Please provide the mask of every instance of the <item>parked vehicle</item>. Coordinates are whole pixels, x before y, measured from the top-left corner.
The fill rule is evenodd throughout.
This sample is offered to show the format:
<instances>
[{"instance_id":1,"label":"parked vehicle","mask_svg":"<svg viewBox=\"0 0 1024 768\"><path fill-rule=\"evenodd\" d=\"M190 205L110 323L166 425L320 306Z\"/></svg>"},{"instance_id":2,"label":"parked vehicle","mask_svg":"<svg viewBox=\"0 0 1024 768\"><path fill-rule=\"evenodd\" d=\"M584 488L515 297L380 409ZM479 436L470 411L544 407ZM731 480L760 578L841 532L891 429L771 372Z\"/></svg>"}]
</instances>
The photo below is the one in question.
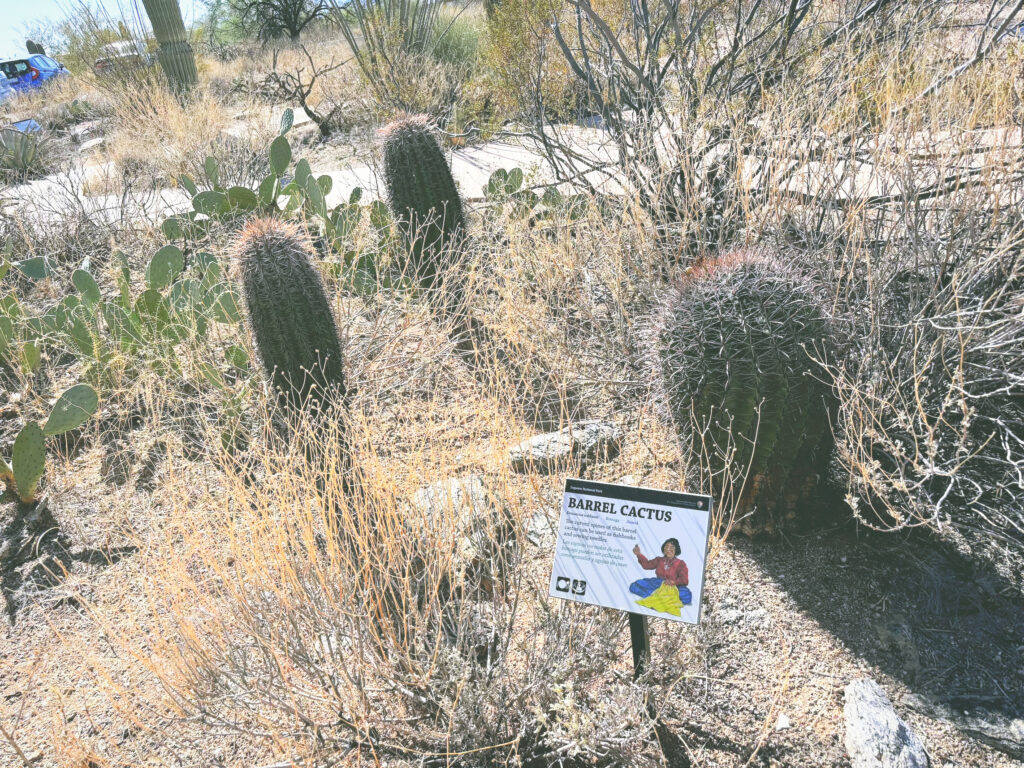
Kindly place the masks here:
<instances>
[{"instance_id":1,"label":"parked vehicle","mask_svg":"<svg viewBox=\"0 0 1024 768\"><path fill-rule=\"evenodd\" d=\"M99 76L128 71L139 68L153 66L156 60L154 55L142 49L135 41L123 40L104 45L100 50L100 55L94 63L94 73Z\"/></svg>"},{"instance_id":2,"label":"parked vehicle","mask_svg":"<svg viewBox=\"0 0 1024 768\"><path fill-rule=\"evenodd\" d=\"M0 61L0 71L5 77L9 85L16 91L24 91L41 87L48 81L68 74L68 70L53 58L43 55L35 54L24 58L4 61Z\"/></svg>"},{"instance_id":3,"label":"parked vehicle","mask_svg":"<svg viewBox=\"0 0 1024 768\"><path fill-rule=\"evenodd\" d=\"M5 77L0 77L0 103L2 103L14 96L14 91Z\"/></svg>"}]
</instances>

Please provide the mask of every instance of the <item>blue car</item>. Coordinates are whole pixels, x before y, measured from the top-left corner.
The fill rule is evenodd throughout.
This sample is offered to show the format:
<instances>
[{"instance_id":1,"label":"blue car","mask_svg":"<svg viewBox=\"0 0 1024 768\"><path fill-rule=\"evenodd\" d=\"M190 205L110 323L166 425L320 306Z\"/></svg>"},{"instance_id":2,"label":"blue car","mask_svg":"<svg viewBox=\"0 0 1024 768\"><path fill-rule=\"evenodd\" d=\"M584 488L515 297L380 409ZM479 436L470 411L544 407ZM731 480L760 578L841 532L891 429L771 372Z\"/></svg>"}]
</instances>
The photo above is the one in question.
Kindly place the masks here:
<instances>
[{"instance_id":1,"label":"blue car","mask_svg":"<svg viewBox=\"0 0 1024 768\"><path fill-rule=\"evenodd\" d=\"M55 60L47 56L39 54L34 54L25 58L9 60L0 62L0 71L6 78L8 84L16 91L25 91L42 86L48 80L68 74L68 70Z\"/></svg>"}]
</instances>

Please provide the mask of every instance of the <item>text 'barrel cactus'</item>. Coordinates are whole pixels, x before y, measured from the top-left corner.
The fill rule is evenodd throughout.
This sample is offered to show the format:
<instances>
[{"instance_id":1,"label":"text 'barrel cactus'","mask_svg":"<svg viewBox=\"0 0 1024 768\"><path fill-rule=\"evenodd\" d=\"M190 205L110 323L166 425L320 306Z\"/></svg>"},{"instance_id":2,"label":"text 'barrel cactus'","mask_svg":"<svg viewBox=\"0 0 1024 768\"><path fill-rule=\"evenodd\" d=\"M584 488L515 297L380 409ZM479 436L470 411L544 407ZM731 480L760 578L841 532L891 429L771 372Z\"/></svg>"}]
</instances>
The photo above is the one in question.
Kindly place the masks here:
<instances>
[{"instance_id":1,"label":"text 'barrel cactus'","mask_svg":"<svg viewBox=\"0 0 1024 768\"><path fill-rule=\"evenodd\" d=\"M752 252L740 252L695 267L675 287L665 302L657 342L658 360L670 412L698 460L709 463L717 495L730 494L741 515L756 509L758 513L745 527L751 531L768 531L795 514L826 468L832 440L830 421L832 391L815 357L830 347L830 321L808 282L781 261Z\"/></svg>"},{"instance_id":2,"label":"text 'barrel cactus'","mask_svg":"<svg viewBox=\"0 0 1024 768\"><path fill-rule=\"evenodd\" d=\"M250 324L259 356L278 394L279 404L291 415L303 411L316 415L325 413L331 404L339 402L346 394L341 345L336 325L322 281L312 261L313 251L308 237L295 226L271 219L255 219L250 221L242 232L236 247L236 255L240 263L243 291Z\"/></svg>"},{"instance_id":3,"label":"text 'barrel cactus'","mask_svg":"<svg viewBox=\"0 0 1024 768\"><path fill-rule=\"evenodd\" d=\"M382 128L384 173L390 207L410 248L410 267L419 283L425 287L434 286L440 270L454 258L460 258L465 237L466 227L462 202L443 152L425 116L405 116Z\"/></svg>"}]
</instances>

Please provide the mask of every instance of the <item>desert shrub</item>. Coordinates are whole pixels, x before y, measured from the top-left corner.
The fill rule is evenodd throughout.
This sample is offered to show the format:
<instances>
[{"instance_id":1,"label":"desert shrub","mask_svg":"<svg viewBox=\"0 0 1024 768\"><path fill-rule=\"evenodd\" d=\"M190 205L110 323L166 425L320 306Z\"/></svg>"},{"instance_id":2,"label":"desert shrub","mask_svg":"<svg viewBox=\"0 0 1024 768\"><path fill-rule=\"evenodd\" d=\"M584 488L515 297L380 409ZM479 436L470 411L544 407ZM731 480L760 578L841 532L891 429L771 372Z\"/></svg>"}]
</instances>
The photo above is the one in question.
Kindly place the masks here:
<instances>
[{"instance_id":1,"label":"desert shrub","mask_svg":"<svg viewBox=\"0 0 1024 768\"><path fill-rule=\"evenodd\" d=\"M486 29L480 18L468 10L452 11L444 10L437 18L425 49L435 59L452 67L467 73L471 72L478 62Z\"/></svg>"},{"instance_id":2,"label":"desert shrub","mask_svg":"<svg viewBox=\"0 0 1024 768\"><path fill-rule=\"evenodd\" d=\"M578 117L583 92L564 60L554 52L554 41L551 29L551 4L542 0L504 0L488 17L488 44L482 56L493 78L492 96L495 101L495 111L508 118L525 120L540 112L544 119L573 121Z\"/></svg>"},{"instance_id":3,"label":"desert shrub","mask_svg":"<svg viewBox=\"0 0 1024 768\"><path fill-rule=\"evenodd\" d=\"M652 734L641 687L630 685L621 668L623 623L617 615L591 609L562 610L539 594L514 547L501 546L500 517L481 513L477 530L504 554L508 582L482 590L467 565L458 511L448 504L430 514L408 502L419 478L435 477L447 468L454 445L434 433L407 453L385 443L370 444L381 410L370 403L356 421L360 499L343 493L334 467L307 465L293 455L260 453L254 480L228 460L223 478L202 501L179 499L203 515L176 513L172 532L148 553L156 644L144 661L162 691L175 699L175 713L142 705L154 724L187 738L177 717L193 723L200 732L230 734L233 741L326 759L354 750L399 764L503 765L514 762L549 764L566 758L652 766L647 740ZM518 494L501 476L488 478L491 498L517 515ZM124 702L145 702L149 692L123 690ZM327 477L327 493L309 492Z\"/></svg>"},{"instance_id":4,"label":"desert shrub","mask_svg":"<svg viewBox=\"0 0 1024 768\"><path fill-rule=\"evenodd\" d=\"M209 93L195 93L186 105L179 101L163 83L158 72L150 70L147 75L139 74L134 82L109 83L107 92L113 104L113 116L105 151L118 168L131 168L134 164L158 173L169 183L203 163L211 147L226 141L221 131L230 123L225 107L212 98Z\"/></svg>"},{"instance_id":5,"label":"desert shrub","mask_svg":"<svg viewBox=\"0 0 1024 768\"><path fill-rule=\"evenodd\" d=\"M989 58L1015 57L998 37L1022 9L989 18L973 33L979 56L950 61L947 25L968 8L965 3L927 2L924 7L886 4L865 8L853 1L818 5L683 3L674 0L656 6L566 0L545 30L547 55L562 59L569 77L582 94L581 111L603 130L584 133L576 126L545 123L543 78L530 80L530 128L561 180L596 192L605 178L637 199L669 247L682 257L713 255L742 236L749 243L752 224L793 207L815 210L822 218L847 205L852 189L877 172L873 157L887 146L876 137L911 125L932 131L991 123L986 109L974 110L989 99L949 101L948 96ZM528 27L513 13L512 28Z\"/></svg>"},{"instance_id":6,"label":"desert shrub","mask_svg":"<svg viewBox=\"0 0 1024 768\"><path fill-rule=\"evenodd\" d=\"M465 15L467 3L461 2L449 9L437 0L402 0L392 3L374 3L360 0L346 5L341 29L354 55L364 79L382 112L406 111L427 113L435 117L447 115L460 99L460 92L471 71L476 47L475 21Z\"/></svg>"},{"instance_id":7,"label":"desert shrub","mask_svg":"<svg viewBox=\"0 0 1024 768\"><path fill-rule=\"evenodd\" d=\"M41 215L28 217L12 210L0 216L0 235L6 242L6 251L9 258L40 258L45 260L51 269L63 272L75 268L85 260L101 263L109 257L111 241L121 234L104 216L92 216L84 212L70 192L55 185L50 201L52 206L42 206L37 210ZM136 239L128 236L124 242L133 243Z\"/></svg>"},{"instance_id":8,"label":"desert shrub","mask_svg":"<svg viewBox=\"0 0 1024 768\"><path fill-rule=\"evenodd\" d=\"M261 136L253 135L238 137L228 133L222 133L212 140L208 146L196 148L187 155L184 169L202 188L211 181L206 177L210 157L215 164L217 185L224 188L239 186L255 190L270 172L267 152Z\"/></svg>"},{"instance_id":9,"label":"desert shrub","mask_svg":"<svg viewBox=\"0 0 1024 768\"><path fill-rule=\"evenodd\" d=\"M298 40L300 36L307 27L326 16L330 7L328 0L229 0L228 5L230 12L237 18L237 23L262 41L266 41L287 36L292 41Z\"/></svg>"},{"instance_id":10,"label":"desert shrub","mask_svg":"<svg viewBox=\"0 0 1024 768\"><path fill-rule=\"evenodd\" d=\"M938 273L927 266L897 274L885 288L885 303L877 313L885 320L862 335L855 360L835 373L840 395L838 457L848 484L848 502L861 522L886 530L926 526L967 552L988 560L1018 588L1024 587L1024 358L1024 264L1019 242L1010 251L997 250L984 257L965 243L959 256Z\"/></svg>"},{"instance_id":11,"label":"desert shrub","mask_svg":"<svg viewBox=\"0 0 1024 768\"><path fill-rule=\"evenodd\" d=\"M830 418L832 408L830 387L816 357L833 355L830 321L812 286L780 258L741 251L699 264L686 273L666 297L657 329L657 355L667 406L694 461L720 468L712 482L715 498L736 498L739 515L756 515L744 525L750 530L772 530L796 516L826 474L832 445Z\"/></svg>"}]
</instances>

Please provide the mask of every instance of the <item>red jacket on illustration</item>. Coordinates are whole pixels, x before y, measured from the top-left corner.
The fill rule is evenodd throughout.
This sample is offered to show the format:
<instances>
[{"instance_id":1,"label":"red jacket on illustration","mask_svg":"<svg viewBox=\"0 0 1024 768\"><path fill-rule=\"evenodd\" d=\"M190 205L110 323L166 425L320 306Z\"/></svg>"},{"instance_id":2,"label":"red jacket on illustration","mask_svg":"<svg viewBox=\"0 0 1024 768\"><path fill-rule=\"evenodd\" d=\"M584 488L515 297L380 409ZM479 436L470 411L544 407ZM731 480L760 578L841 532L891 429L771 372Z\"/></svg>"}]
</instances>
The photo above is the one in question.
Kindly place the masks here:
<instances>
[{"instance_id":1,"label":"red jacket on illustration","mask_svg":"<svg viewBox=\"0 0 1024 768\"><path fill-rule=\"evenodd\" d=\"M688 586L688 570L685 562L676 557L669 560L662 555L650 560L642 554L637 554L638 560L642 568L646 570L655 570L656 576L662 579L665 583L677 586Z\"/></svg>"}]
</instances>

